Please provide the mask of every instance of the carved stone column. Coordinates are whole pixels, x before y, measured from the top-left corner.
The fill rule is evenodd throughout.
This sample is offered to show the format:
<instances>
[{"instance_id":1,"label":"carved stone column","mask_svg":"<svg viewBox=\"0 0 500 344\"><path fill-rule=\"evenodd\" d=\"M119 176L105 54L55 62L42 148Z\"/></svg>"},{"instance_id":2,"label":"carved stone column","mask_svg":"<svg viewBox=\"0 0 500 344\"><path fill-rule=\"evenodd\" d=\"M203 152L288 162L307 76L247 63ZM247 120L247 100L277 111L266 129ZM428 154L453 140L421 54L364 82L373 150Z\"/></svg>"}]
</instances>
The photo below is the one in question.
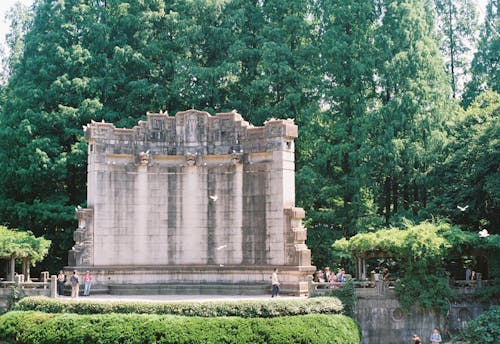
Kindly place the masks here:
<instances>
[{"instance_id":1,"label":"carved stone column","mask_svg":"<svg viewBox=\"0 0 500 344\"><path fill-rule=\"evenodd\" d=\"M94 242L93 237L93 209L85 209L79 208L76 210L76 214L78 221L78 229L74 232L73 237L75 244L69 254L69 266L91 266L94 264L93 253Z\"/></svg>"},{"instance_id":2,"label":"carved stone column","mask_svg":"<svg viewBox=\"0 0 500 344\"><path fill-rule=\"evenodd\" d=\"M307 236L307 232L302 224L302 220L305 216L305 212L302 208L290 207L291 208L284 209L286 230L286 235L287 265L307 266L311 266L311 256L310 251L305 243Z\"/></svg>"}]
</instances>

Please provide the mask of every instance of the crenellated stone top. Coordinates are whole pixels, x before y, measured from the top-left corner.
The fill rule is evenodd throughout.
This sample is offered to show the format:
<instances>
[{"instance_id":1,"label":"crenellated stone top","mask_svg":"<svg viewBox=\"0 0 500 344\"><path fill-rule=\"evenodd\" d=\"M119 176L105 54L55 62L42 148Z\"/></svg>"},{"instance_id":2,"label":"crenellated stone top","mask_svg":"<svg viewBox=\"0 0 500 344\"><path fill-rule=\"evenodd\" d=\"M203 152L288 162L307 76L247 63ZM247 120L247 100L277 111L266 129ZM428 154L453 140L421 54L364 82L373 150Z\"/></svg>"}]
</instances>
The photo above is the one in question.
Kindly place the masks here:
<instances>
[{"instance_id":1,"label":"crenellated stone top","mask_svg":"<svg viewBox=\"0 0 500 344\"><path fill-rule=\"evenodd\" d=\"M235 112L225 113L219 113L213 116L206 112L195 110L180 111L174 116L170 116L166 113L147 113L147 121L139 121L138 125L131 129L116 128L113 124L102 122L93 122L84 127L86 139L91 143L106 143L102 146L91 147L101 154L100 148L105 149L106 153L119 154L138 154L138 152L146 152L153 155L184 155L188 154L207 155L242 153L268 152L282 150L293 151L293 140L298 136L298 129L292 119L272 119L265 122L264 126L256 127L244 120L241 115ZM148 158L144 155L144 161Z\"/></svg>"}]
</instances>

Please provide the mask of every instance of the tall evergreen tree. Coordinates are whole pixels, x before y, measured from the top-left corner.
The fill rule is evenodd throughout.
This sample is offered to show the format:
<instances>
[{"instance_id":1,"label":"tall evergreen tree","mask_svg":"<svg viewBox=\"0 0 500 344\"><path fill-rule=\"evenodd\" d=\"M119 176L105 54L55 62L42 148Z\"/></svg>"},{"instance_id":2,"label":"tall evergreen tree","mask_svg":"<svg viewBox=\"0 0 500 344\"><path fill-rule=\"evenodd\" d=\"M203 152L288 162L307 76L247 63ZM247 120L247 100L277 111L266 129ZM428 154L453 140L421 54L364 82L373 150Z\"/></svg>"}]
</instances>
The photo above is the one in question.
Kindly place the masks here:
<instances>
[{"instance_id":1,"label":"tall evergreen tree","mask_svg":"<svg viewBox=\"0 0 500 344\"><path fill-rule=\"evenodd\" d=\"M489 89L500 93L500 70L499 66L500 36L500 0L489 0L486 7L486 13L484 22L480 34L480 39L477 51L474 56L471 68L471 80L467 83L465 93L463 97L462 104L466 106L470 105L477 96L482 92Z\"/></svg>"},{"instance_id":2,"label":"tall evergreen tree","mask_svg":"<svg viewBox=\"0 0 500 344\"><path fill-rule=\"evenodd\" d=\"M462 94L465 76L468 70L470 52L474 44L477 27L477 12L475 2L471 0L435 0L437 16L437 28L442 37L441 50L445 58L446 66L448 75L449 75L453 99Z\"/></svg>"},{"instance_id":3,"label":"tall evergreen tree","mask_svg":"<svg viewBox=\"0 0 500 344\"><path fill-rule=\"evenodd\" d=\"M432 12L428 11L428 0L388 0L382 2L382 20L376 36L376 46L381 48L377 55L377 77L379 81L378 91L380 98L380 105L377 111L373 111L373 124L371 150L367 159L371 160L373 184L377 194L376 200L388 223L402 215L411 218L417 215L419 210L426 207L429 189L427 174L431 164L436 158L433 150L440 146L438 139L445 120L444 107L448 91L442 60L434 36Z\"/></svg>"},{"instance_id":4,"label":"tall evergreen tree","mask_svg":"<svg viewBox=\"0 0 500 344\"><path fill-rule=\"evenodd\" d=\"M0 182L0 221L12 227L32 229L37 235L45 234L56 243L50 255L52 267L63 265L67 249L71 248L74 223L74 206L85 201L86 145L82 138L81 126L92 120L113 122L118 126L132 126L148 111L167 109L172 113L194 107L212 112L236 109L258 125L269 117L304 117L315 106L311 83L314 51L311 46L306 1L300 0L285 5L279 1L255 1L238 8L238 1L177 1L167 2L159 0L129 1L112 0L104 1L82 0L51 1L41 0L37 4L33 25L26 36L24 49L9 81L0 119L0 168L6 175ZM254 26L249 33L238 24ZM241 16L227 10L240 11ZM246 103L251 106L241 108Z\"/></svg>"},{"instance_id":5,"label":"tall evergreen tree","mask_svg":"<svg viewBox=\"0 0 500 344\"><path fill-rule=\"evenodd\" d=\"M323 76L321 88L324 96L322 100L326 107L325 111L326 123L325 139L329 146L323 159L328 165L323 167L326 173L324 177L333 188L327 204L323 204L321 208L334 210L333 217L345 236L356 232L356 221L366 213L366 205L362 190L367 184L364 178L366 172L363 159L360 153L367 137L367 111L373 98L373 33L375 14L373 1L332 1L324 2L322 17L323 37L321 44L321 57Z\"/></svg>"},{"instance_id":6,"label":"tall evergreen tree","mask_svg":"<svg viewBox=\"0 0 500 344\"><path fill-rule=\"evenodd\" d=\"M235 108L248 115L250 120L256 124L261 124L270 117L283 118L294 118L301 123L307 122L307 118L311 108L317 108L314 104L317 97L315 91L317 70L318 50L314 45L313 27L309 20L309 0L296 0L285 2L278 0L259 1L235 0L229 3L227 9L231 26L238 37L230 48L230 58L238 63L240 67L234 77L236 81L231 88L230 102Z\"/></svg>"},{"instance_id":7,"label":"tall evergreen tree","mask_svg":"<svg viewBox=\"0 0 500 344\"><path fill-rule=\"evenodd\" d=\"M500 132L500 94L492 91L485 91L470 105L466 111L460 111L450 129L451 135L448 143L445 147L445 158L436 163L433 173L439 182L435 191L436 195L432 203L433 214L448 218L470 230L477 231L485 228L491 233L497 233L500 226L500 172L497 167L500 160L500 143L498 139ZM462 211L458 206L466 209Z\"/></svg>"},{"instance_id":8,"label":"tall evergreen tree","mask_svg":"<svg viewBox=\"0 0 500 344\"><path fill-rule=\"evenodd\" d=\"M50 258L54 267L64 265L65 252L71 245L71 233L74 226L74 206L82 201L85 188L85 174L80 174L85 168L85 163L81 157L85 155L86 149L78 140L81 135L81 119L100 109L100 104L93 99L96 95L91 87L88 65L92 55L86 45L91 38L85 27L88 23L98 23L100 8L89 6L80 1L52 2L39 1L31 30L26 34L23 52L18 62L12 64L12 76L9 81L0 119L0 168L5 176L0 182L0 217L2 222L12 227L31 230L37 235L44 235L53 241Z\"/></svg>"}]
</instances>

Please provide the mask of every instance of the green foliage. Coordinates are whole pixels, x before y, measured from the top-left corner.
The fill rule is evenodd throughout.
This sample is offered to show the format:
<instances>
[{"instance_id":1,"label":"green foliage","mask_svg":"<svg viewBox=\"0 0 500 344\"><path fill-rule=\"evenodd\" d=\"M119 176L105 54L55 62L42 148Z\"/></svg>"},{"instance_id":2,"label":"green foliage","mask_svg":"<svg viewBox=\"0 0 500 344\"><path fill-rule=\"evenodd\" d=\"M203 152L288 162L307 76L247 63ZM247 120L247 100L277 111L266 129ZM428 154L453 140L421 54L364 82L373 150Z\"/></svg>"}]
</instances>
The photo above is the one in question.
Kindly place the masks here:
<instances>
[{"instance_id":1,"label":"green foliage","mask_svg":"<svg viewBox=\"0 0 500 344\"><path fill-rule=\"evenodd\" d=\"M5 176L0 181L0 223L22 229L34 228L35 235L44 235L58 244L52 246L45 269L54 270L65 264L66 255L72 244L72 233L75 227L74 209L77 204L84 205L86 194L86 165L87 149L81 127L92 120L112 122L119 127L135 125L148 111L168 110L171 114L193 107L210 113L237 110L256 125L271 117L305 117L301 120L307 123L309 113L317 108L314 82L317 50L312 44L314 38L305 0L295 0L284 6L282 1L251 2L247 1L169 1L146 0L138 2L110 1L72 1L56 2L43 0L36 3L29 15L32 19L29 30L23 38L22 53L15 51L10 63L11 76L4 91L0 121L0 168Z\"/></svg>"},{"instance_id":2,"label":"green foliage","mask_svg":"<svg viewBox=\"0 0 500 344\"><path fill-rule=\"evenodd\" d=\"M145 343L299 343L360 343L361 339L359 328L351 318L341 315L311 315L282 317L269 319L229 317L212 318L184 317L167 315L111 314L88 315L66 314L52 314L36 312L13 311L0 317L0 337L23 344L38 343Z\"/></svg>"},{"instance_id":3,"label":"green foliage","mask_svg":"<svg viewBox=\"0 0 500 344\"><path fill-rule=\"evenodd\" d=\"M301 130L296 146L297 176L297 202L308 214L308 241L314 264L320 266L346 264L329 249L335 239L402 223L405 217L417 221L443 216L474 230L485 224L498 229L498 169L495 164L498 159L498 121L492 120L499 110L484 105L492 95L485 96L467 116L490 110L491 119L481 114L482 123L462 122L462 113L447 102L450 92L443 61L439 53L434 14L427 0L383 1L326 0L210 1L110 1L70 0L57 2L41 0L29 11L19 8L10 15L14 20L8 44L14 49L6 61L11 72L6 88L2 90L0 128L0 224L29 230L54 242L41 268L54 271L65 264L75 226L74 206L85 203L87 147L81 127L92 120L112 122L119 127L131 127L149 111L167 110L172 114L192 107L214 113L236 109L257 126L270 117L294 117ZM490 1L478 51L474 60L470 102L486 88L497 90L499 68L495 68L498 39L497 1ZM469 12L466 2L435 1L441 4L442 13L459 7ZM475 207L474 215L456 213L455 199ZM444 42L450 48L458 28ZM470 17L472 13L457 13L457 18Z\"/></svg>"},{"instance_id":4,"label":"green foliage","mask_svg":"<svg viewBox=\"0 0 500 344\"><path fill-rule=\"evenodd\" d=\"M475 3L469 0L452 1L448 0L434 0L438 17L437 28L438 32L441 36L441 50L444 54L446 68L448 73L453 94L453 99L461 94L463 90L462 81L467 73L467 58L475 40L474 36L477 32L478 20L478 14L476 8Z\"/></svg>"},{"instance_id":5,"label":"green foliage","mask_svg":"<svg viewBox=\"0 0 500 344\"><path fill-rule=\"evenodd\" d=\"M481 314L479 317L474 320L469 322L466 329L462 334L460 339L470 344L475 344L498 343L500 340L500 306L492 306L489 310Z\"/></svg>"},{"instance_id":6,"label":"green foliage","mask_svg":"<svg viewBox=\"0 0 500 344\"><path fill-rule=\"evenodd\" d=\"M426 207L430 185L428 169L439 157L442 144L442 135L447 118L447 98L449 94L441 56L434 35L434 13L426 5L426 0L414 0L400 1L388 0L381 1L383 14L382 23L377 29L375 45L380 48L376 55L376 74L380 80L377 86L379 101L373 113L369 130L370 144L365 147L375 200L379 211L384 216L386 224L401 225L401 218L415 218L420 210Z\"/></svg>"},{"instance_id":7,"label":"green foliage","mask_svg":"<svg viewBox=\"0 0 500 344\"><path fill-rule=\"evenodd\" d=\"M250 317L274 317L311 314L335 314L342 312L342 304L337 298L323 298L292 300L248 301L241 301L176 303L126 302L105 302L81 300L82 301L52 299L43 297L25 297L17 304L15 309L26 311L31 310L52 313L104 314L115 313L164 314L205 317L220 317L227 316Z\"/></svg>"},{"instance_id":8,"label":"green foliage","mask_svg":"<svg viewBox=\"0 0 500 344\"><path fill-rule=\"evenodd\" d=\"M471 66L471 80L467 83L465 92L462 98L462 103L464 107L468 107L480 94L487 90L489 90L500 93L500 72L498 56L498 52L500 49L500 5L498 0L489 0L486 7L486 15L480 33L480 38L477 47L477 51L474 56Z\"/></svg>"},{"instance_id":9,"label":"green foliage","mask_svg":"<svg viewBox=\"0 0 500 344\"><path fill-rule=\"evenodd\" d=\"M464 249L473 247L487 252L491 252L491 256L498 255L500 248L498 235L491 235L486 238L480 238L477 234L463 231L457 227L443 222L433 224L425 222L417 225L407 224L404 229L391 228L369 233L359 233L348 240L344 239L334 242L333 249L343 254L350 253L352 257L373 254L392 258L403 268L402 277L396 287L402 307L407 310L417 302L424 308L437 309L444 313L449 309L449 301L453 299L454 294L449 285L445 269L445 259L452 253L460 253ZM494 290L499 290L497 285Z\"/></svg>"},{"instance_id":10,"label":"green foliage","mask_svg":"<svg viewBox=\"0 0 500 344\"><path fill-rule=\"evenodd\" d=\"M451 131L450 140L446 146L447 158L435 166L434 171L435 178L441 181L441 185L435 187L435 192L439 194L432 202L433 213L450 219L453 223L460 224L471 230L476 231L486 228L492 233L497 233L500 223L500 219L497 215L500 211L500 172L498 168L498 162L500 158L500 143L498 139L500 132L500 93L489 91L480 95L472 105L464 112L460 112L455 123L450 127ZM456 205L469 206L467 210L463 212L458 209Z\"/></svg>"},{"instance_id":11,"label":"green foliage","mask_svg":"<svg viewBox=\"0 0 500 344\"><path fill-rule=\"evenodd\" d=\"M51 242L41 237L36 237L30 232L17 231L9 229L4 226L0 226L0 258L7 259L14 257L19 258L29 257L32 263L35 263L43 259L47 255Z\"/></svg>"},{"instance_id":12,"label":"green foliage","mask_svg":"<svg viewBox=\"0 0 500 344\"><path fill-rule=\"evenodd\" d=\"M326 297L334 297L339 299L342 303L343 307L343 311L342 313L353 318L354 318L355 314L356 297L355 294L354 282L352 279L348 279L340 288L331 288L324 292L320 293L313 293L309 296L314 298L323 296Z\"/></svg>"},{"instance_id":13,"label":"green foliage","mask_svg":"<svg viewBox=\"0 0 500 344\"><path fill-rule=\"evenodd\" d=\"M433 270L429 268L427 273L422 273L414 269L406 271L404 276L398 282L395 289L398 294L399 300L404 311L409 311L411 307L415 305L416 301L423 308L437 310L444 314L450 309L450 302L455 296L454 292L450 288L448 281L439 269ZM432 274L437 272L437 275Z\"/></svg>"},{"instance_id":14,"label":"green foliage","mask_svg":"<svg viewBox=\"0 0 500 344\"><path fill-rule=\"evenodd\" d=\"M21 289L16 285L14 285L10 287L10 293L8 294L7 303L7 308L9 309L13 309L18 302L22 299L24 293L22 289Z\"/></svg>"}]
</instances>

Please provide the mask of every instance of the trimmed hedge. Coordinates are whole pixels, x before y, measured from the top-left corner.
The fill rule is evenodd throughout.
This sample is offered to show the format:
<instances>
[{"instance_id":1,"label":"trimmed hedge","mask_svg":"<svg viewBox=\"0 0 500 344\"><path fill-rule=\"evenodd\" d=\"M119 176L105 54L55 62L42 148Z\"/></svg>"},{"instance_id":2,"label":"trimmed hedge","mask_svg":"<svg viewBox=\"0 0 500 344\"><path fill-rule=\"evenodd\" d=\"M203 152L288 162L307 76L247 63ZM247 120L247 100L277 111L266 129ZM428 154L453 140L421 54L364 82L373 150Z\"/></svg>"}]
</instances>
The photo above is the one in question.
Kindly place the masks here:
<instances>
[{"instance_id":1,"label":"trimmed hedge","mask_svg":"<svg viewBox=\"0 0 500 344\"><path fill-rule=\"evenodd\" d=\"M309 315L262 319L258 318L225 317L217 318L189 317L166 315L122 314L85 315L71 314L53 314L29 311L12 311L0 317L0 338L13 342L23 344L37 343L41 344L94 343L160 343L164 344L171 343L239 343L265 344L300 343L330 343L359 344L361 339L359 328L354 320L344 315Z\"/></svg>"},{"instance_id":2,"label":"trimmed hedge","mask_svg":"<svg viewBox=\"0 0 500 344\"><path fill-rule=\"evenodd\" d=\"M105 314L114 313L127 314L131 313L144 314L164 314L190 316L207 317L236 316L246 318L267 318L311 314L337 314L341 312L343 307L339 299L330 297L321 297L308 299L286 300L270 300L228 301L204 302L165 302L161 303L147 302L118 302L87 300L65 300L42 297L26 297L17 303L13 310L28 311L37 311L49 313Z\"/></svg>"}]
</instances>

